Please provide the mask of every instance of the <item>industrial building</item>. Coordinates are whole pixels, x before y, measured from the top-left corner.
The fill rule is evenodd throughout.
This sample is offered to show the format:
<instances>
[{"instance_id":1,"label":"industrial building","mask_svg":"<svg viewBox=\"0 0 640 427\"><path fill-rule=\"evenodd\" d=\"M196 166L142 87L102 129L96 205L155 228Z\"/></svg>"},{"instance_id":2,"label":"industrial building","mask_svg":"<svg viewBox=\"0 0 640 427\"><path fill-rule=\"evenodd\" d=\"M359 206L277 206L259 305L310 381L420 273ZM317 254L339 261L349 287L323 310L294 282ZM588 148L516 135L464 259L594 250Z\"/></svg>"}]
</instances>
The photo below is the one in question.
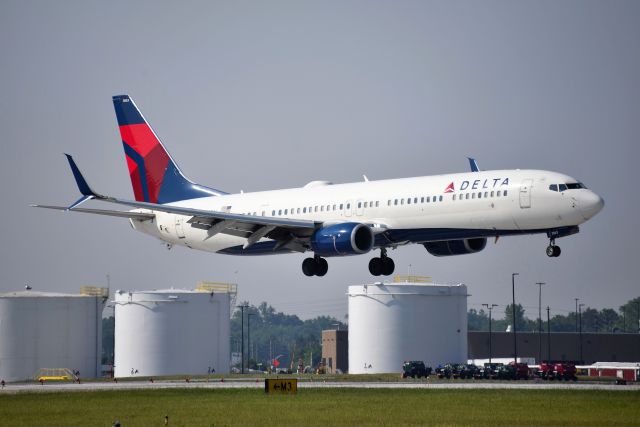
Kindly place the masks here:
<instances>
[{"instance_id":1,"label":"industrial building","mask_svg":"<svg viewBox=\"0 0 640 427\"><path fill-rule=\"evenodd\" d=\"M82 287L80 294L70 294L34 291L30 290L0 294L0 379L7 381L19 381L35 379L41 376L56 376L72 378L75 371L81 377L100 377L101 359L101 316L108 294L107 288Z\"/></svg>"},{"instance_id":2,"label":"industrial building","mask_svg":"<svg viewBox=\"0 0 640 427\"><path fill-rule=\"evenodd\" d=\"M335 373L339 372L348 373L348 330L324 330L322 333L322 359L327 373Z\"/></svg>"},{"instance_id":3,"label":"industrial building","mask_svg":"<svg viewBox=\"0 0 640 427\"><path fill-rule=\"evenodd\" d=\"M114 376L121 377L206 374L211 372L222 373L229 373L230 345L230 303L235 300L236 284L201 283L196 290L172 289L148 291L116 291L114 300L115 308L115 353Z\"/></svg>"},{"instance_id":4,"label":"industrial building","mask_svg":"<svg viewBox=\"0 0 640 427\"><path fill-rule=\"evenodd\" d=\"M348 373L374 373L397 372L405 360L422 360L428 365L434 366L446 362L463 362L467 360L467 287L462 284L450 285L432 284L422 278L410 277L397 277L395 283L376 283L348 287L348 309L349 321L348 344ZM337 355L336 366L341 362Z\"/></svg>"},{"instance_id":5,"label":"industrial building","mask_svg":"<svg viewBox=\"0 0 640 427\"><path fill-rule=\"evenodd\" d=\"M640 334L624 333L590 333L562 332L544 333L540 334L536 332L516 332L516 346L518 357L527 357L537 360L579 361L586 364L597 362L636 362L640 360ZM513 332L477 332L469 332L469 359L487 359L491 356L497 358L514 357L514 347Z\"/></svg>"}]
</instances>

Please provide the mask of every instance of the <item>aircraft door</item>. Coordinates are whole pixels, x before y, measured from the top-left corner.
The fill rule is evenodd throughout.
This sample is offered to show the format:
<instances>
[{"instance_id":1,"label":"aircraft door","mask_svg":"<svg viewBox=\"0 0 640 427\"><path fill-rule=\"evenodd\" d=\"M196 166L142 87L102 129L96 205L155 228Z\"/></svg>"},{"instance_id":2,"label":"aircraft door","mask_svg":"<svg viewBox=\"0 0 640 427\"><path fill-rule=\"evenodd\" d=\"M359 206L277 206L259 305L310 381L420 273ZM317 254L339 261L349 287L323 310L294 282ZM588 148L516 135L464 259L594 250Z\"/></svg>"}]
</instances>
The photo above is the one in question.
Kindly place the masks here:
<instances>
[{"instance_id":1,"label":"aircraft door","mask_svg":"<svg viewBox=\"0 0 640 427\"><path fill-rule=\"evenodd\" d=\"M352 200L348 200L345 204L344 214L346 217L350 217L352 214L353 202Z\"/></svg>"},{"instance_id":2,"label":"aircraft door","mask_svg":"<svg viewBox=\"0 0 640 427\"><path fill-rule=\"evenodd\" d=\"M533 183L533 179L526 179L522 181L519 194L520 206L523 209L531 207L531 190Z\"/></svg>"},{"instance_id":3,"label":"aircraft door","mask_svg":"<svg viewBox=\"0 0 640 427\"><path fill-rule=\"evenodd\" d=\"M179 215L175 215L175 228L177 237L181 239L185 238L185 235L183 225L183 216Z\"/></svg>"},{"instance_id":4,"label":"aircraft door","mask_svg":"<svg viewBox=\"0 0 640 427\"><path fill-rule=\"evenodd\" d=\"M364 207L364 200L357 200L356 205L356 214L357 216L361 216L363 215Z\"/></svg>"}]
</instances>

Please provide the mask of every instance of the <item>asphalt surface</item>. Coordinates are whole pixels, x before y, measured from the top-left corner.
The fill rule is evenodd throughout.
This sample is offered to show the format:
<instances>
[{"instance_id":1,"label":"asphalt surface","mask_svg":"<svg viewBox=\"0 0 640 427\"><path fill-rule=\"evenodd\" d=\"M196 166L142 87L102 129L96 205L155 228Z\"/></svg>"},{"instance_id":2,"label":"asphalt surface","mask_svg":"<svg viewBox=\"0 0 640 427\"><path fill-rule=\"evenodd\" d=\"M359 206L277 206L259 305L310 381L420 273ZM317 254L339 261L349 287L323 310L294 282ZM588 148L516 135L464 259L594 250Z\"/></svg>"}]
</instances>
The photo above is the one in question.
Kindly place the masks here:
<instances>
[{"instance_id":1,"label":"asphalt surface","mask_svg":"<svg viewBox=\"0 0 640 427\"><path fill-rule=\"evenodd\" d=\"M622 391L640 391L640 382L626 385L616 385L612 383L578 382L551 382L534 380L518 382L512 381L493 382L473 381L465 382L461 381L383 382L311 381L298 381L298 389L313 388L358 388L381 389L505 389L548 390L599 390ZM44 392L78 392L112 390L188 389L264 389L264 378L257 381L235 380L190 381L153 381L87 382L78 384L72 383L24 383L8 384L0 390L0 394Z\"/></svg>"}]
</instances>

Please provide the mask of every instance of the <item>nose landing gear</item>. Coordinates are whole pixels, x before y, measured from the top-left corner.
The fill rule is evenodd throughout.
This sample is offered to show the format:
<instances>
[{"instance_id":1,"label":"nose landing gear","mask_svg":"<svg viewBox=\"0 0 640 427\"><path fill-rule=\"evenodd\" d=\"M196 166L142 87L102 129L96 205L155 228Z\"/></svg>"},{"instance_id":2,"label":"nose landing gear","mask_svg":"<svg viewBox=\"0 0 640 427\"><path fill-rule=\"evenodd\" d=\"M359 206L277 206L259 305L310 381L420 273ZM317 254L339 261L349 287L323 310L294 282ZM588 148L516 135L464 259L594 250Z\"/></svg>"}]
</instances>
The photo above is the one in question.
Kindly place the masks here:
<instances>
[{"instance_id":1,"label":"nose landing gear","mask_svg":"<svg viewBox=\"0 0 640 427\"><path fill-rule=\"evenodd\" d=\"M307 276L323 276L327 273L328 269L328 265L327 261L323 258L318 256L314 256L314 258L307 258L303 261L302 265L302 269L303 273Z\"/></svg>"},{"instance_id":2,"label":"nose landing gear","mask_svg":"<svg viewBox=\"0 0 640 427\"><path fill-rule=\"evenodd\" d=\"M560 247L555 245L555 238L551 238L549 246L546 249L546 253L548 257L559 257L561 253L561 249Z\"/></svg>"},{"instance_id":3,"label":"nose landing gear","mask_svg":"<svg viewBox=\"0 0 640 427\"><path fill-rule=\"evenodd\" d=\"M372 275L377 276L383 275L387 276L392 275L395 269L395 265L394 260L387 256L386 248L381 248L381 257L372 258L369 263L369 270Z\"/></svg>"}]
</instances>

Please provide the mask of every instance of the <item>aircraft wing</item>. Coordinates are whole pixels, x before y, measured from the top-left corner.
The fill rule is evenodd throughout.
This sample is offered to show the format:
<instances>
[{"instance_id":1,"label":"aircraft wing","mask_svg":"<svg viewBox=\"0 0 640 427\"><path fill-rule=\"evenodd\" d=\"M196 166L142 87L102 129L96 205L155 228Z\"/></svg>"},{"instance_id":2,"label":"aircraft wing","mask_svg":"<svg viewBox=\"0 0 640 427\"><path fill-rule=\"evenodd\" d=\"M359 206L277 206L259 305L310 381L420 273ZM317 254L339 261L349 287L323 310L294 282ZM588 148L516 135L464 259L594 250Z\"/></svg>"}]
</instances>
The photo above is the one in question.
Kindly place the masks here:
<instances>
[{"instance_id":1,"label":"aircraft wing","mask_svg":"<svg viewBox=\"0 0 640 427\"><path fill-rule=\"evenodd\" d=\"M304 252L306 250L305 243L315 230L322 226L322 222L316 221L237 214L217 211L198 209L166 204L160 204L120 199L99 194L91 189L71 156L65 153L68 160L78 187L83 197L67 208L53 206L33 205L38 207L124 217L146 220L153 218L154 214L77 208L79 205L89 200L98 200L146 210L157 211L187 216L191 218L187 222L193 227L207 230L207 239L221 233L247 238L246 248L254 244L264 237L270 238L279 242L276 248L285 247L292 250Z\"/></svg>"},{"instance_id":2,"label":"aircraft wing","mask_svg":"<svg viewBox=\"0 0 640 427\"><path fill-rule=\"evenodd\" d=\"M126 211L106 210L96 209L74 208L72 211L77 212L95 214L118 217L133 219L141 221L150 220L155 218L155 214L147 213ZM32 207L66 211L70 208L59 206L41 205L33 204Z\"/></svg>"}]
</instances>

